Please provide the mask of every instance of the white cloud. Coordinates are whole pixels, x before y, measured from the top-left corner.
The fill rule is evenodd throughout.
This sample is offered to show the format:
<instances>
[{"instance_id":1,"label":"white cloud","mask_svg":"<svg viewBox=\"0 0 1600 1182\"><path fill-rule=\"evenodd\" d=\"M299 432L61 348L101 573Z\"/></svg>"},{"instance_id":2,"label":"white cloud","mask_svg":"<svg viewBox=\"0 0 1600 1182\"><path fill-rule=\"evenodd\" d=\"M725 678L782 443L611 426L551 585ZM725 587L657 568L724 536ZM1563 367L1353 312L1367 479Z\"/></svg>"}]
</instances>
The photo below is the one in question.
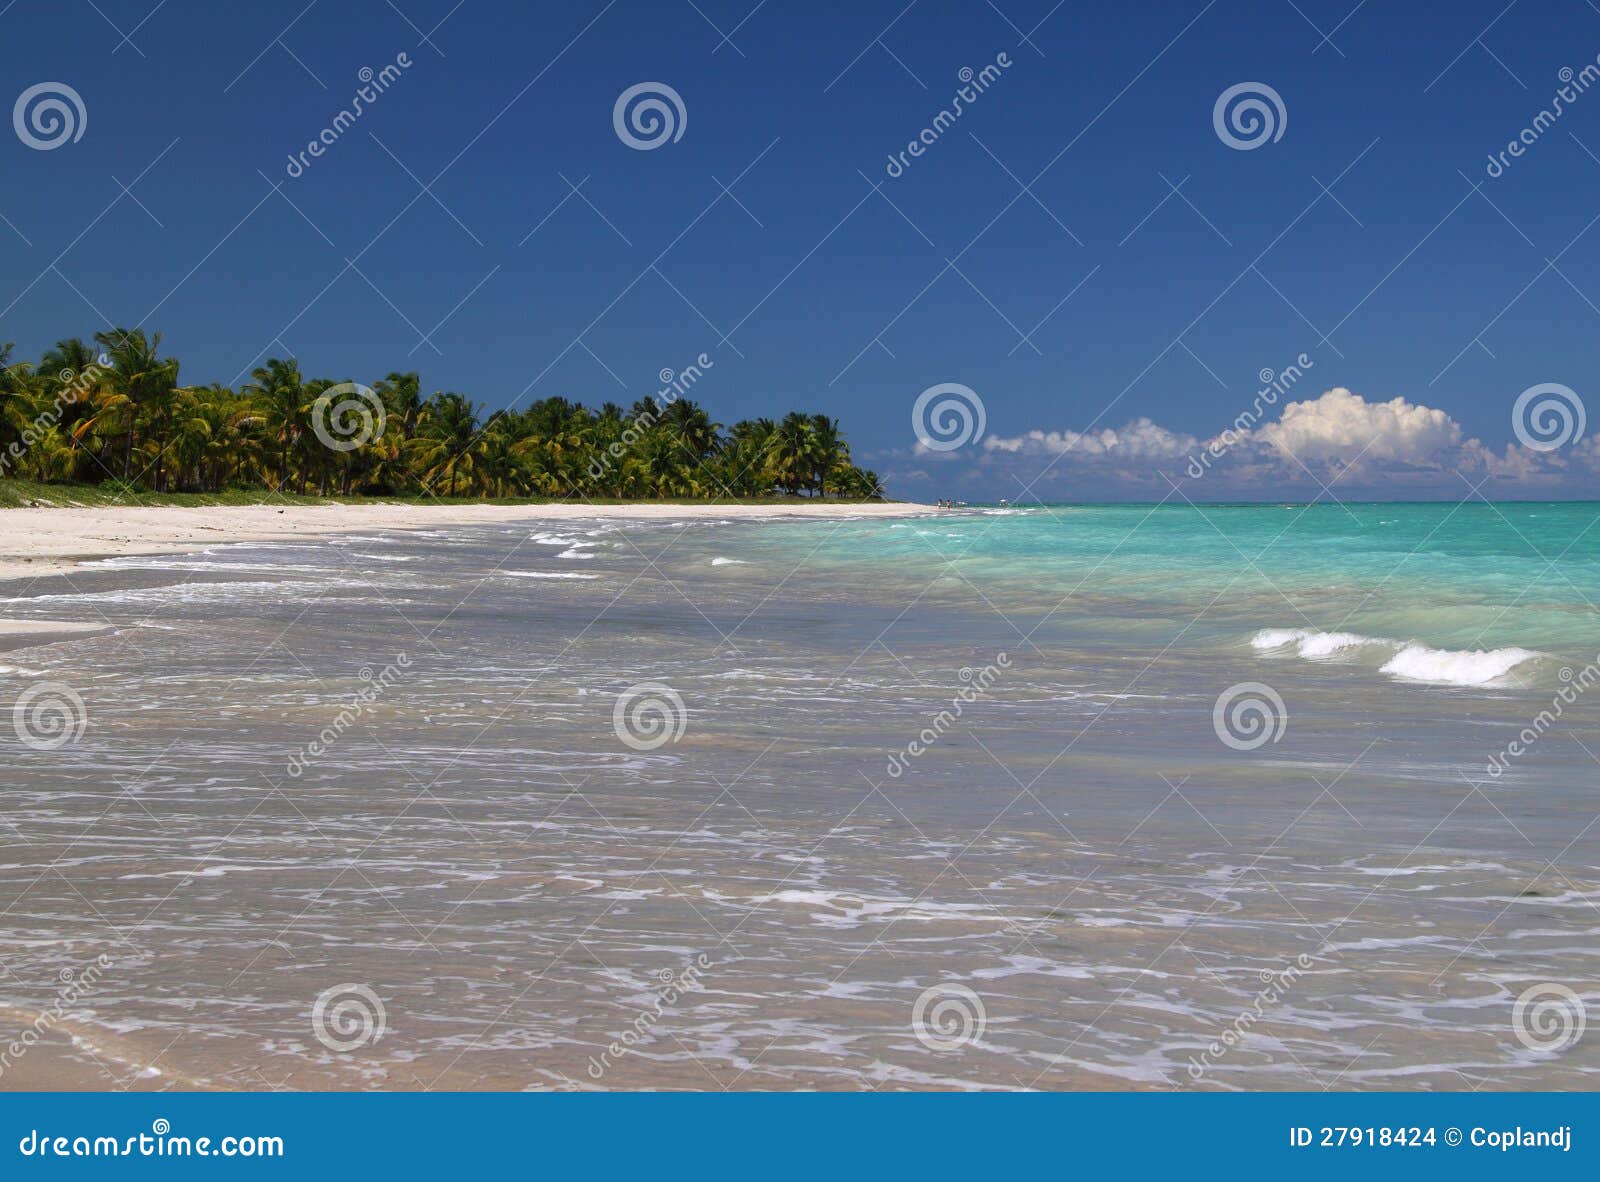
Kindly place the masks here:
<instances>
[{"instance_id":1,"label":"white cloud","mask_svg":"<svg viewBox=\"0 0 1600 1182\"><path fill-rule=\"evenodd\" d=\"M1023 486L1035 495L1110 496L1117 491L1166 494L1175 484L1188 495L1286 493L1292 488L1318 495L1324 485L1339 495L1465 495L1467 484L1490 478L1484 489L1556 495L1594 495L1594 479L1600 472L1600 433L1551 452L1538 452L1513 442L1498 453L1467 433L1448 412L1399 397L1373 402L1342 386L1314 397L1284 404L1274 420L1272 404L1256 405L1206 440L1141 417L1116 428L1035 430L1012 436L990 435L978 445L940 454L939 458L961 461L972 483L982 482L1013 496Z\"/></svg>"},{"instance_id":2,"label":"white cloud","mask_svg":"<svg viewBox=\"0 0 1600 1182\"><path fill-rule=\"evenodd\" d=\"M1068 430L1047 432L1036 430L1014 437L990 436L983 441L984 450L1028 454L1062 454L1074 452L1086 457L1113 456L1132 459L1168 459L1186 454L1200 444L1196 437L1173 432L1156 424L1145 416L1116 429L1102 429L1085 433Z\"/></svg>"},{"instance_id":3,"label":"white cloud","mask_svg":"<svg viewBox=\"0 0 1600 1182\"><path fill-rule=\"evenodd\" d=\"M1346 465L1370 460L1433 466L1445 461L1463 440L1461 426L1442 410L1411 403L1401 396L1382 403L1371 402L1345 388L1336 386L1315 399L1286 404L1280 418L1247 434L1244 438L1260 440L1301 461L1339 461Z\"/></svg>"}]
</instances>

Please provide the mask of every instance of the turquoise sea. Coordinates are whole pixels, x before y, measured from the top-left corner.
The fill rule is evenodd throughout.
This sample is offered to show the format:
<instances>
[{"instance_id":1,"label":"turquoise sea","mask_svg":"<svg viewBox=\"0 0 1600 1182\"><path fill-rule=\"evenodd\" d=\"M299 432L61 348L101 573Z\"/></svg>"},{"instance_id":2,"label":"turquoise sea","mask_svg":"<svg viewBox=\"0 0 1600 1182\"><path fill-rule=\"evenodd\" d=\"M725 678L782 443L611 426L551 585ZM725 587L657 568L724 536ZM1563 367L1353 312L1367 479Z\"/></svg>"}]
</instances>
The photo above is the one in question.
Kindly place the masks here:
<instances>
[{"instance_id":1,"label":"turquoise sea","mask_svg":"<svg viewBox=\"0 0 1600 1182\"><path fill-rule=\"evenodd\" d=\"M0 653L0 702L49 682L82 699L82 734L52 750L6 739L9 837L0 871L0 1006L24 1025L53 1005L65 973L94 975L0 1086L583 1088L1592 1088L1600 1077L1600 1040L1581 1036L1600 981L1600 505L993 506L841 520L555 521L395 532L92 563L69 575L0 585L7 617L102 622L108 630Z\"/></svg>"},{"instance_id":2,"label":"turquoise sea","mask_svg":"<svg viewBox=\"0 0 1600 1182\"><path fill-rule=\"evenodd\" d=\"M1361 666L1375 661L1395 640L1452 654L1483 652L1483 660L1416 659L1396 673L1439 684L1484 684L1512 672L1515 685L1537 681L1538 660L1511 663L1511 649L1590 661L1600 649L1600 504L1469 502L1295 505L986 507L925 522L838 528L821 540L795 532L768 536L774 561L808 552L815 566L872 564L875 580L890 579L903 588L982 607L986 598L1031 620L1045 618L1088 643L1224 648L1249 641L1263 629L1287 629L1312 634L1294 639L1315 656L1343 651Z\"/></svg>"}]
</instances>

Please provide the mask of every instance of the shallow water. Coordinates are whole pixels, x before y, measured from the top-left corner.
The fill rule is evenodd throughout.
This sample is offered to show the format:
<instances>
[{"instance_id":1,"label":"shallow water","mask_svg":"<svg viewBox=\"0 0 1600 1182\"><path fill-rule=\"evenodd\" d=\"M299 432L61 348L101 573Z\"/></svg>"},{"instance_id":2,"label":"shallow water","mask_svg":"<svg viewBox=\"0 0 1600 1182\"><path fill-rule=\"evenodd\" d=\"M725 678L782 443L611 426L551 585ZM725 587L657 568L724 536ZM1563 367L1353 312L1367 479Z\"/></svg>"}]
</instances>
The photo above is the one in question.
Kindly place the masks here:
<instances>
[{"instance_id":1,"label":"shallow water","mask_svg":"<svg viewBox=\"0 0 1600 1182\"><path fill-rule=\"evenodd\" d=\"M0 1086L436 1087L1575 1088L1600 1079L1600 1039L1564 1037L1558 1020L1595 1007L1600 906L1600 692L1582 692L1600 645L1594 505L979 509L900 521L527 524L222 548L182 558L114 559L63 577L0 585L5 617L109 622L117 630L0 654L0 704L45 684L71 688L69 743L45 750L4 728L8 823L0 832L0 1013L19 1030L53 1013L39 1043L0 1067ZM1555 1028L1532 1025L1513 1003L1536 985ZM1561 716L1509 756L1507 744L1559 700Z\"/></svg>"}]
</instances>

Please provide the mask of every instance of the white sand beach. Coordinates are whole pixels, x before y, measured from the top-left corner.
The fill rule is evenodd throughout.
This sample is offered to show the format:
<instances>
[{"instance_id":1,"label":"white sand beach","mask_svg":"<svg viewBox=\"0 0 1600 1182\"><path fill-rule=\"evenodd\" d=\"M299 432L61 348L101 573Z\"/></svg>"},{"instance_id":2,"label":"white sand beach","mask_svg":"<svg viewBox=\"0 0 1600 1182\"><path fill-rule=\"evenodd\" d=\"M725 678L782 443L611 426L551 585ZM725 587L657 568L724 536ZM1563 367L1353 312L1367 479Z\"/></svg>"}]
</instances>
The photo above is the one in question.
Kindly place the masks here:
<instances>
[{"instance_id":1,"label":"white sand beach","mask_svg":"<svg viewBox=\"0 0 1600 1182\"><path fill-rule=\"evenodd\" d=\"M724 504L642 503L597 505L578 503L531 505L397 503L189 507L37 507L0 510L0 580L26 578L65 571L83 560L111 557L189 552L225 543L303 539L330 534L381 529L417 529L517 521L721 519L895 517L925 514L932 507L913 503L853 504L824 503Z\"/></svg>"}]
</instances>

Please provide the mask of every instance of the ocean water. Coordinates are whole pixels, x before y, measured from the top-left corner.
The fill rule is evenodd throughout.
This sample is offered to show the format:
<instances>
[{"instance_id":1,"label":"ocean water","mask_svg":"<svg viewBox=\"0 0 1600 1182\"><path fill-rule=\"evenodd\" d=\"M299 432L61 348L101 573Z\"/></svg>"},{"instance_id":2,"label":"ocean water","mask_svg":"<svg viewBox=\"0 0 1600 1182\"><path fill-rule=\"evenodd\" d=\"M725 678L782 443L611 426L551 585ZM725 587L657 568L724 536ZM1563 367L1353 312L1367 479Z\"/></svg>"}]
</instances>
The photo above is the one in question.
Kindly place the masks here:
<instances>
[{"instance_id":1,"label":"ocean water","mask_svg":"<svg viewBox=\"0 0 1600 1182\"><path fill-rule=\"evenodd\" d=\"M0 862L0 1019L41 1038L0 1068L2 1086L313 1088L1593 1088L1600 1079L1600 1037L1582 1027L1600 1001L1600 538L1595 504L979 508L889 519L605 523L601 520L416 531L93 563L68 576L0 584L5 618L103 622L108 630L0 652L6 804Z\"/></svg>"}]
</instances>

